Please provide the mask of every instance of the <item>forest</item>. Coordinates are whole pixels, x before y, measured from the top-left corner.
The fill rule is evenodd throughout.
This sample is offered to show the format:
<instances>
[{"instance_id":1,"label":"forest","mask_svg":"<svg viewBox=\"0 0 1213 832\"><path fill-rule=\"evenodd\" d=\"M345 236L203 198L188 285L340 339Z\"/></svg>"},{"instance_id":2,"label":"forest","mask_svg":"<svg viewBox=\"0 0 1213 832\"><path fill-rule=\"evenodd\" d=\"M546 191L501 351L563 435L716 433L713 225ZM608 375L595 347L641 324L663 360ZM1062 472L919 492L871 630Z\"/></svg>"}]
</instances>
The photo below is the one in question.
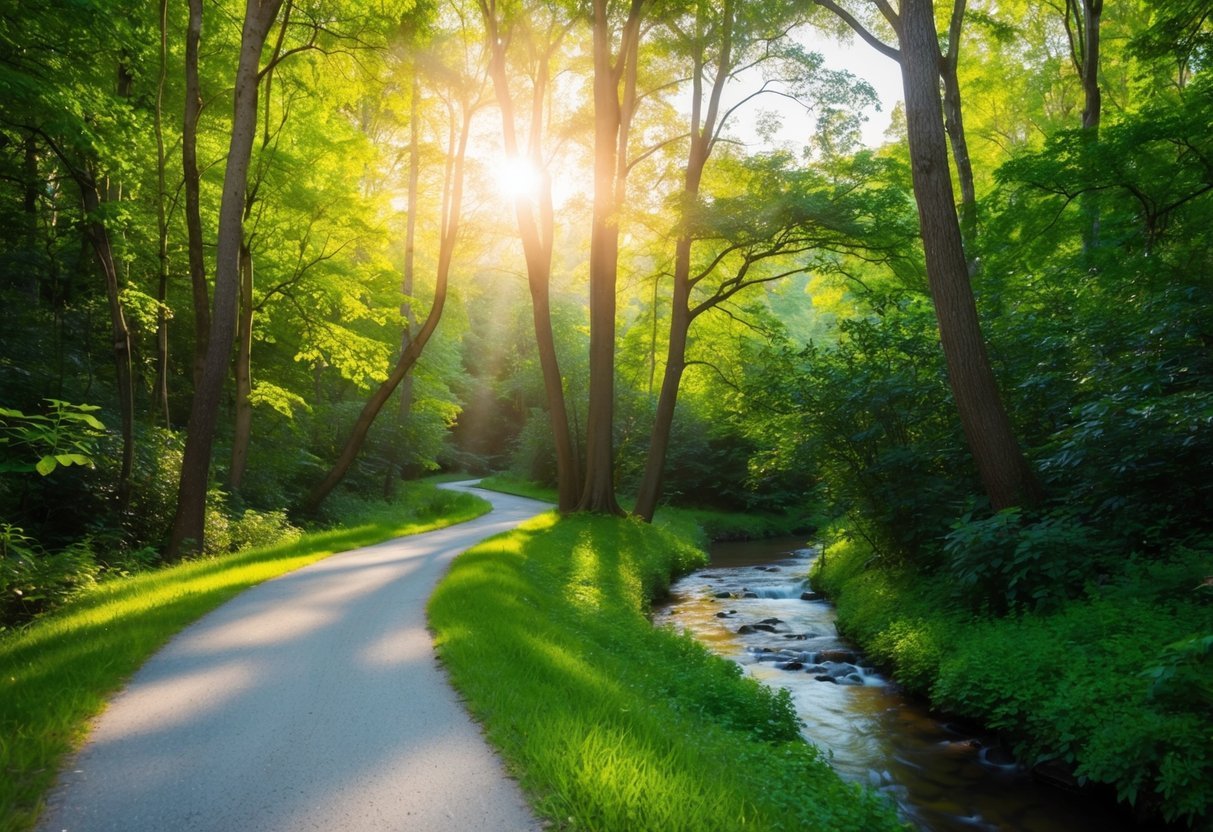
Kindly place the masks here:
<instances>
[{"instance_id":1,"label":"forest","mask_svg":"<svg viewBox=\"0 0 1213 832\"><path fill-rule=\"evenodd\" d=\"M0 46L0 630L16 630L97 585L172 564L271 543L329 524L433 471L496 474L553 489L562 514L632 515L648 523L664 505L787 518L839 547L822 575L847 627L910 686L1017 737L1017 754L1059 762L1173 822L1208 824L1213 800L1213 6L1208 0L871 0L188 0L3 0ZM1044 642L1080 643L1094 628L1108 654L1130 657L1094 701L1005 697L1051 655ZM883 102L870 82L826 57L841 52L899 74L903 100ZM1003 660L987 690L971 683L1012 640L1040 651ZM940 653L959 631L986 639L982 651ZM1073 714L1115 704L1116 721Z\"/></svg>"}]
</instances>

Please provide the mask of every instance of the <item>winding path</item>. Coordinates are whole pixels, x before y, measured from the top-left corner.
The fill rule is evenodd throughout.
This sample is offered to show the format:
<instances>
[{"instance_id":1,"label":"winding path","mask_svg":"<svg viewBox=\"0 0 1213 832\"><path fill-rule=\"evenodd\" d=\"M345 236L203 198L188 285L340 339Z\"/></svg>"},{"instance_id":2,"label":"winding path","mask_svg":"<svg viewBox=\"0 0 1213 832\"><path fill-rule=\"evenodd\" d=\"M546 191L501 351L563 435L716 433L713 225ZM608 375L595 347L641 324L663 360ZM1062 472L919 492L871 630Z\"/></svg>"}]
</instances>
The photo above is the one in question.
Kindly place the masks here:
<instances>
[{"instance_id":1,"label":"winding path","mask_svg":"<svg viewBox=\"0 0 1213 832\"><path fill-rule=\"evenodd\" d=\"M61 774L37 829L43 832L267 832L395 830L442 832L535 830L540 827L436 663L423 608L455 554L550 507L536 501L482 491L494 511L467 523L339 554L250 589L184 630L143 666L94 724L89 740Z\"/></svg>"}]
</instances>

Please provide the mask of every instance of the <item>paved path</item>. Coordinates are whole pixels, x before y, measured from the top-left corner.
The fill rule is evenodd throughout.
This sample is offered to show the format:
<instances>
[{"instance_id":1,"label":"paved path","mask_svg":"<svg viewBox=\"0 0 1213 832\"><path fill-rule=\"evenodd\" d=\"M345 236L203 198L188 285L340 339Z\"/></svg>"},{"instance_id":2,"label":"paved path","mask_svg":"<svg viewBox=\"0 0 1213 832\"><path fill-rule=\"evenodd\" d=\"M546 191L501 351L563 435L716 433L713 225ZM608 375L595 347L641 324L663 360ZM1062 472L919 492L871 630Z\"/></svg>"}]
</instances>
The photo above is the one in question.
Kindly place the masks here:
<instances>
[{"instance_id":1,"label":"paved path","mask_svg":"<svg viewBox=\"0 0 1213 832\"><path fill-rule=\"evenodd\" d=\"M495 505L492 513L465 524L339 554L248 590L183 631L141 669L96 722L87 745L67 764L38 830L81 832L365 832L451 832L532 830L540 827L437 666L425 620L424 603L454 556L475 543L550 507L536 501L479 491Z\"/></svg>"}]
</instances>

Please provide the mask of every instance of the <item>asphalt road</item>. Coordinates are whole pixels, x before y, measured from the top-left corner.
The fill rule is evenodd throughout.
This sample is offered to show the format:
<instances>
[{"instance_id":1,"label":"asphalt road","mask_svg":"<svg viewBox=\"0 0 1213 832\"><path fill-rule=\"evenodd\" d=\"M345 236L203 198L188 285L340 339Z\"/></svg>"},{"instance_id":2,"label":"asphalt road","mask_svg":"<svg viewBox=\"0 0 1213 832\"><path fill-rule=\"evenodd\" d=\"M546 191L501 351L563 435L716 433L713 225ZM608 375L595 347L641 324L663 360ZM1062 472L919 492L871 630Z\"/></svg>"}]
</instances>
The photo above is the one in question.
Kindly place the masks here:
<instances>
[{"instance_id":1,"label":"asphalt road","mask_svg":"<svg viewBox=\"0 0 1213 832\"><path fill-rule=\"evenodd\" d=\"M455 554L550 507L539 502L481 491L495 506L490 514L457 526L342 553L250 589L190 626L147 662L97 720L86 744L62 772L37 829L43 832L299 832L303 830L448 832L538 830L521 794L462 707L436 661L424 614L425 602Z\"/></svg>"}]
</instances>

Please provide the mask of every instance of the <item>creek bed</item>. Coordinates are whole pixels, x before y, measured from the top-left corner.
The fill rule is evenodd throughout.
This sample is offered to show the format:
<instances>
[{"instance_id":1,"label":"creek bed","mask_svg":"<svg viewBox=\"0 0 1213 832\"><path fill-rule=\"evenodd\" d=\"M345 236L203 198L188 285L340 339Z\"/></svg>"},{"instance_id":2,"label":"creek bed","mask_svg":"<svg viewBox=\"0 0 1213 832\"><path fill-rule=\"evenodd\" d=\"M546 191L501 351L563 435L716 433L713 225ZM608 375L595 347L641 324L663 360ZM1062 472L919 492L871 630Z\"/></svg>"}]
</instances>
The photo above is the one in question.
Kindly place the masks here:
<instances>
[{"instance_id":1,"label":"creek bed","mask_svg":"<svg viewBox=\"0 0 1213 832\"><path fill-rule=\"evenodd\" d=\"M1017 765L995 739L938 719L917 702L906 697L836 633L833 607L814 597L805 577L815 552L795 540L716 544L709 567L680 578L672 587L669 600L653 612L654 623L687 631L717 654L740 663L745 670L766 684L788 688L803 726L803 735L831 756L835 769L845 778L874 786L894 801L905 818L922 830L1013 830L1017 832L1108 832L1137 829L1132 820L1112 806L1044 783Z\"/></svg>"}]
</instances>

